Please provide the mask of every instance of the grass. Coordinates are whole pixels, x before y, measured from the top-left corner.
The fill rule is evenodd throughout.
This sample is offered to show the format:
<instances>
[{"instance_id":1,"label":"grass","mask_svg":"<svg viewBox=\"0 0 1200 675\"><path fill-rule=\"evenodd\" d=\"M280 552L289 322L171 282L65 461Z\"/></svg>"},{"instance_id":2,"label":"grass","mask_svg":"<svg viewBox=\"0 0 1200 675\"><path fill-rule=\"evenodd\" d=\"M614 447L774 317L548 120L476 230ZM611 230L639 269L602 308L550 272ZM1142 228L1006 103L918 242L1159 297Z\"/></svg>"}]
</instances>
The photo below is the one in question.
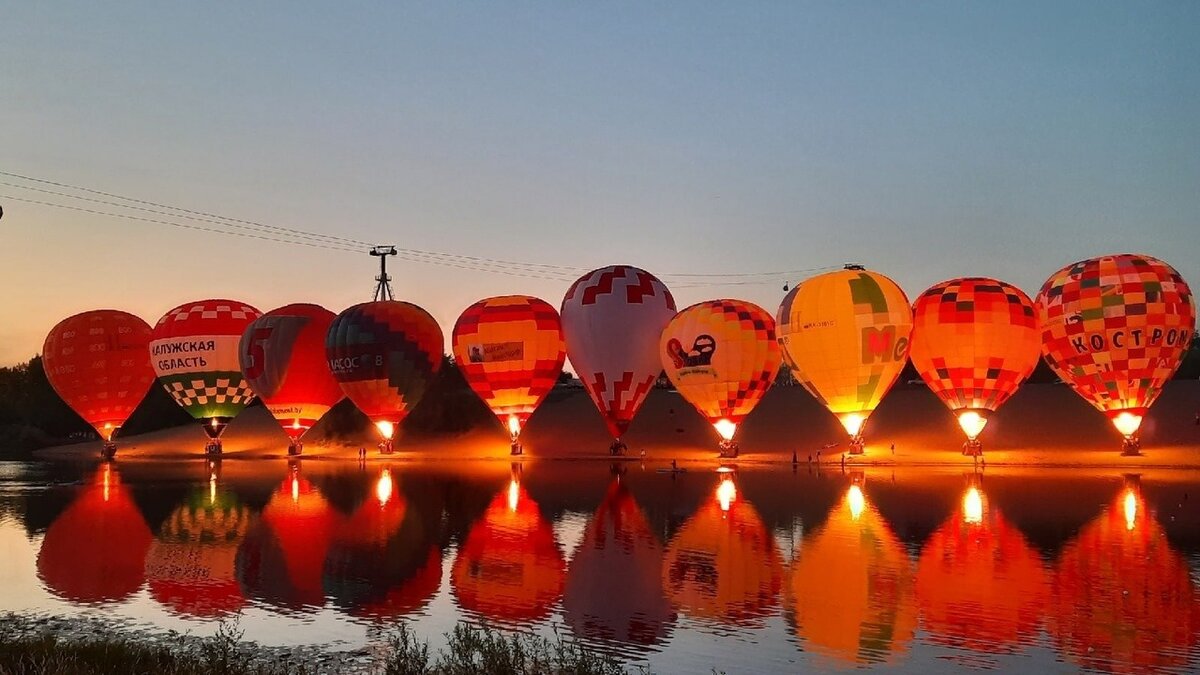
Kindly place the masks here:
<instances>
[{"instance_id":1,"label":"grass","mask_svg":"<svg viewBox=\"0 0 1200 675\"><path fill-rule=\"evenodd\" d=\"M206 639L173 635L157 640L96 636L100 631L90 631L88 637L63 640L49 634L12 638L0 621L0 673L16 675L85 675L115 673L153 673L167 675L274 675L328 672L332 668L391 675L620 675L628 672L617 660L556 635L553 640L525 634L500 632L487 627L459 623L447 636L447 647L432 654L427 642L419 640L407 624L401 623L387 636L384 649L371 661L354 661L322 667L264 650L242 640L243 634L235 622L222 624L215 635Z\"/></svg>"}]
</instances>

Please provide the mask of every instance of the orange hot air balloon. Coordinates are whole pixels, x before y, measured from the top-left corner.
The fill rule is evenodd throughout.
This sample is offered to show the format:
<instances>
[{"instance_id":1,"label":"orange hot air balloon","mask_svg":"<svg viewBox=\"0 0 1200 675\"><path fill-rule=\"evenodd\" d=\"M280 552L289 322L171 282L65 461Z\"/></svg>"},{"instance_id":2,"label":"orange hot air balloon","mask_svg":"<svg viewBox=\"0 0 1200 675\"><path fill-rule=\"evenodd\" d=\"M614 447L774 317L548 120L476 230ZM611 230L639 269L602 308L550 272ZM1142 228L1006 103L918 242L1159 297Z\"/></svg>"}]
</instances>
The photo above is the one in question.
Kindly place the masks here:
<instances>
[{"instance_id":1,"label":"orange hot air balloon","mask_svg":"<svg viewBox=\"0 0 1200 675\"><path fill-rule=\"evenodd\" d=\"M43 346L43 365L49 382L59 396L97 432L105 442L105 455L110 457L116 452L112 439L144 398L154 381L155 375L149 359L150 326L139 317L117 310L96 310L75 315L61 321L49 333Z\"/></svg>"},{"instance_id":2,"label":"orange hot air balloon","mask_svg":"<svg viewBox=\"0 0 1200 675\"><path fill-rule=\"evenodd\" d=\"M1125 439L1125 453L1137 454L1140 445L1136 434L1143 418L1181 362L1195 331L1195 308L1190 288L1174 268L1150 256L1122 254L1084 260L1063 268L1047 279L1036 299L1042 337L1042 353L1050 367L1081 396L1108 417Z\"/></svg>"},{"instance_id":3,"label":"orange hot air balloon","mask_svg":"<svg viewBox=\"0 0 1200 675\"><path fill-rule=\"evenodd\" d=\"M986 653L1010 653L1037 641L1047 594L1047 581L1041 560L1019 531L991 506L979 488L973 485L965 492L961 508L934 533L922 550L916 576L916 593L925 627L934 643Z\"/></svg>"},{"instance_id":4,"label":"orange hot air balloon","mask_svg":"<svg viewBox=\"0 0 1200 675\"><path fill-rule=\"evenodd\" d=\"M738 300L715 300L696 304L684 309L672 319L662 333L659 352L665 372L678 391L712 424L722 438L722 456L737 456L738 450L733 438L738 425L755 407L772 384L781 364L781 355L775 332L775 322L769 313L754 304Z\"/></svg>"},{"instance_id":5,"label":"orange hot air balloon","mask_svg":"<svg viewBox=\"0 0 1200 675\"><path fill-rule=\"evenodd\" d=\"M325 354L325 343L328 330L336 315L318 305L299 303L284 306L271 311L252 322L242 335L239 345L239 357L242 372L253 390L260 398L291 440L289 455L301 454L302 438L343 396L340 386L329 370Z\"/></svg>"},{"instance_id":6,"label":"orange hot air balloon","mask_svg":"<svg viewBox=\"0 0 1200 675\"><path fill-rule=\"evenodd\" d=\"M343 526L343 517L333 509L314 485L294 471L276 490L239 548L236 559L238 580L246 593L280 607L291 609L322 607L325 602L323 572L326 555L335 532Z\"/></svg>"},{"instance_id":7,"label":"orange hot air balloon","mask_svg":"<svg viewBox=\"0 0 1200 675\"><path fill-rule=\"evenodd\" d=\"M504 625L520 626L533 624L547 617L562 594L565 573L563 556L556 543L550 523L543 519L537 505L514 479L505 490L496 495L479 522L472 527L455 560L451 575L451 587L457 605L464 611Z\"/></svg>"},{"instance_id":8,"label":"orange hot air balloon","mask_svg":"<svg viewBox=\"0 0 1200 675\"><path fill-rule=\"evenodd\" d=\"M57 596L72 602L90 604L122 601L138 591L145 581L144 562L152 540L152 535L128 488L122 484L115 467L107 463L102 465L72 503L49 527L42 541L37 560L38 575L48 590Z\"/></svg>"},{"instance_id":9,"label":"orange hot air balloon","mask_svg":"<svg viewBox=\"0 0 1200 675\"><path fill-rule=\"evenodd\" d=\"M350 307L337 316L331 325L326 340L326 353L330 370L345 394L375 425L383 440L379 448L385 453L390 453L396 428L421 399L441 367L443 356L443 335L435 319L423 309L410 303L389 300L364 303Z\"/></svg>"},{"instance_id":10,"label":"orange hot air balloon","mask_svg":"<svg viewBox=\"0 0 1200 675\"><path fill-rule=\"evenodd\" d=\"M683 612L696 619L737 626L762 627L764 619L777 611L782 581L782 560L772 536L751 504L738 498L735 483L727 477L720 482L714 499L703 504L675 535L668 546L662 570L663 584L672 603Z\"/></svg>"},{"instance_id":11,"label":"orange hot air balloon","mask_svg":"<svg viewBox=\"0 0 1200 675\"><path fill-rule=\"evenodd\" d=\"M886 276L851 264L844 269L819 275L800 283L786 295L778 310L776 331L787 363L800 383L837 417L850 436L849 454L861 454L863 450L863 425L899 376L906 362L912 323L912 312L907 298L898 285Z\"/></svg>"},{"instance_id":12,"label":"orange hot air balloon","mask_svg":"<svg viewBox=\"0 0 1200 675\"><path fill-rule=\"evenodd\" d=\"M914 594L914 571L904 548L875 507L868 502L861 486L856 483L849 487L845 499L836 506L823 526L802 540L792 567L788 589L789 620L805 650L846 663L888 663L906 651L915 634L918 620Z\"/></svg>"},{"instance_id":13,"label":"orange hot air balloon","mask_svg":"<svg viewBox=\"0 0 1200 675\"><path fill-rule=\"evenodd\" d=\"M455 324L452 335L453 351L456 363L470 386L498 417L511 434L513 454L520 454L519 434L530 416L554 387L562 370L565 357L565 348L560 317L552 306L537 298L519 295L482 299L466 309Z\"/></svg>"},{"instance_id":14,"label":"orange hot air balloon","mask_svg":"<svg viewBox=\"0 0 1200 675\"><path fill-rule=\"evenodd\" d=\"M587 528L572 558L567 573L562 605L566 622L578 637L602 642L645 647L663 642L677 616L665 597L661 574L664 551L648 521L629 490L618 480L613 481Z\"/></svg>"},{"instance_id":15,"label":"orange hot air balloon","mask_svg":"<svg viewBox=\"0 0 1200 675\"><path fill-rule=\"evenodd\" d=\"M440 552L405 499L389 469L384 469L371 486L371 492L334 536L325 560L324 581L325 590L339 606L346 608L351 614L379 619L393 618L417 611L435 595L441 580Z\"/></svg>"},{"instance_id":16,"label":"orange hot air balloon","mask_svg":"<svg viewBox=\"0 0 1200 675\"><path fill-rule=\"evenodd\" d=\"M561 312L567 355L593 401L599 409L614 440L609 450L614 454L622 454L626 447L621 440L662 370L657 352L660 334L677 310L674 299L664 284L650 273L632 266L618 265L597 269L583 276L571 286L563 300Z\"/></svg>"},{"instance_id":17,"label":"orange hot air balloon","mask_svg":"<svg viewBox=\"0 0 1200 675\"><path fill-rule=\"evenodd\" d=\"M1184 671L1194 667L1192 656L1200 638L1200 606L1187 561L1173 550L1164 530L1147 511L1146 504L1136 486L1131 484L1060 553L1053 578L1052 595L1047 611L1047 630L1064 658L1088 670L1107 672L1131 672Z\"/></svg>"},{"instance_id":18,"label":"orange hot air balloon","mask_svg":"<svg viewBox=\"0 0 1200 675\"><path fill-rule=\"evenodd\" d=\"M209 488L193 495L170 515L162 526L147 555L145 568L152 597L167 608L183 616L208 618L225 616L239 611L246 603L237 579L235 561L238 548L255 520L252 514L232 493L218 489L215 474L210 479Z\"/></svg>"},{"instance_id":19,"label":"orange hot air balloon","mask_svg":"<svg viewBox=\"0 0 1200 675\"><path fill-rule=\"evenodd\" d=\"M922 293L915 302L910 357L917 371L930 388L956 416L968 440L963 454L978 455L983 451L978 437L990 415L1012 396L1036 366L1041 349L1034 303L1019 289L1002 281L986 278L961 278L938 283Z\"/></svg>"}]
</instances>

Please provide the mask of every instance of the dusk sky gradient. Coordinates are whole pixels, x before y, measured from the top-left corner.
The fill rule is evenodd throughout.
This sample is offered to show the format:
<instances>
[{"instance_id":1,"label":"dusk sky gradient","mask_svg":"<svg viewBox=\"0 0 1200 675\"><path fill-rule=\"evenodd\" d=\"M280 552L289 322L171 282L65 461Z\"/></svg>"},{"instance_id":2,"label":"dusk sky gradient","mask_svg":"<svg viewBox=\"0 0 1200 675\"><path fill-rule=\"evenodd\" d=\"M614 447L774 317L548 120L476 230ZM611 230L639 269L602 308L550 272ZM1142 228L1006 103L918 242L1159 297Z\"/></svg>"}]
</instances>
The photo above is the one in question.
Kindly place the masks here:
<instances>
[{"instance_id":1,"label":"dusk sky gradient","mask_svg":"<svg viewBox=\"0 0 1200 675\"><path fill-rule=\"evenodd\" d=\"M936 281L963 275L996 275L1033 295L1046 277L1068 262L1104 253L1143 252L1162 257L1200 288L1200 2L1087 2L664 3L14 3L6 8L0 48L0 170L264 223L448 253L589 268L615 263L633 263L659 275L794 270L859 261L894 278L912 298ZM0 222L0 366L33 357L54 322L98 306L125 309L153 322L185 300L232 296L266 310L291 302L314 301L336 311L371 297L375 260L364 255L211 234L0 199L6 215ZM448 335L460 310L483 296L526 292L558 305L570 282L525 278L400 261L394 272L397 296L428 308ZM754 285L675 288L680 307L714 297L740 297L776 310L784 277ZM73 203L0 184L0 195Z\"/></svg>"}]
</instances>

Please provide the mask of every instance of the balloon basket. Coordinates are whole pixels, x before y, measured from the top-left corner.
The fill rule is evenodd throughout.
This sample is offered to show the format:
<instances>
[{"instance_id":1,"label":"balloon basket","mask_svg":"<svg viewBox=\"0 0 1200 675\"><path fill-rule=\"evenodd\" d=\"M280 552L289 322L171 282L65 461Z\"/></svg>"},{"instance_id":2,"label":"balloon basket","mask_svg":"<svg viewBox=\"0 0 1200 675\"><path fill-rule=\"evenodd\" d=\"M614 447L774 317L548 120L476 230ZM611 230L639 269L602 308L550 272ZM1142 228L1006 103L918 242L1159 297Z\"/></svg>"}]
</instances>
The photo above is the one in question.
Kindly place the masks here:
<instances>
[{"instance_id":1,"label":"balloon basket","mask_svg":"<svg viewBox=\"0 0 1200 675\"><path fill-rule=\"evenodd\" d=\"M117 451L117 447L115 443L111 441L106 441L100 451L100 456L102 460L110 460L114 458Z\"/></svg>"},{"instance_id":2,"label":"balloon basket","mask_svg":"<svg viewBox=\"0 0 1200 675\"><path fill-rule=\"evenodd\" d=\"M297 441L289 444L288 451L288 456L298 456L302 454L303 448L303 443Z\"/></svg>"},{"instance_id":3,"label":"balloon basket","mask_svg":"<svg viewBox=\"0 0 1200 675\"><path fill-rule=\"evenodd\" d=\"M519 442L514 440L510 446L510 454L514 456L523 455L523 446Z\"/></svg>"},{"instance_id":4,"label":"balloon basket","mask_svg":"<svg viewBox=\"0 0 1200 675\"><path fill-rule=\"evenodd\" d=\"M610 446L610 454L614 456L624 456L627 449L626 443L617 438Z\"/></svg>"},{"instance_id":5,"label":"balloon basket","mask_svg":"<svg viewBox=\"0 0 1200 675\"><path fill-rule=\"evenodd\" d=\"M982 443L979 440L975 439L964 442L962 449L962 455L969 457L980 457L983 453Z\"/></svg>"},{"instance_id":6,"label":"balloon basket","mask_svg":"<svg viewBox=\"0 0 1200 675\"><path fill-rule=\"evenodd\" d=\"M862 437L855 437L850 440L848 447L848 454L852 456L863 455L865 451L865 443Z\"/></svg>"},{"instance_id":7,"label":"balloon basket","mask_svg":"<svg viewBox=\"0 0 1200 675\"><path fill-rule=\"evenodd\" d=\"M391 439L387 439L380 442L377 447L380 453L384 455L390 455L394 453L394 447L393 443Z\"/></svg>"},{"instance_id":8,"label":"balloon basket","mask_svg":"<svg viewBox=\"0 0 1200 675\"><path fill-rule=\"evenodd\" d=\"M1122 449L1122 456L1132 457L1141 456L1140 444L1140 440L1134 437L1124 438Z\"/></svg>"},{"instance_id":9,"label":"balloon basket","mask_svg":"<svg viewBox=\"0 0 1200 675\"><path fill-rule=\"evenodd\" d=\"M736 441L730 440L722 440L719 445L721 458L737 458L739 454L740 448Z\"/></svg>"},{"instance_id":10,"label":"balloon basket","mask_svg":"<svg viewBox=\"0 0 1200 675\"><path fill-rule=\"evenodd\" d=\"M218 457L222 455L222 445L220 439L212 439L205 445L205 454L209 457Z\"/></svg>"}]
</instances>

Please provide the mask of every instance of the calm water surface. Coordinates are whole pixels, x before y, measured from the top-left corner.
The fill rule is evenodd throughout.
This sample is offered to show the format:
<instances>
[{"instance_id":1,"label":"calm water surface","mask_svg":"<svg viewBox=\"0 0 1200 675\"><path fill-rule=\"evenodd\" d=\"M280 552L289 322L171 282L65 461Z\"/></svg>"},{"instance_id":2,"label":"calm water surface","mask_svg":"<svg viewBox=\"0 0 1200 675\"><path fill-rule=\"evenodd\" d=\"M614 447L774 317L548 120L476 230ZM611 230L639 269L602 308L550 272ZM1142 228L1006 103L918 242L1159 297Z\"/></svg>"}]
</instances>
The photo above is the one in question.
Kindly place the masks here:
<instances>
[{"instance_id":1,"label":"calm water surface","mask_svg":"<svg viewBox=\"0 0 1200 675\"><path fill-rule=\"evenodd\" d=\"M1158 471L1135 475L1095 470L989 470L984 476L936 468L842 472L743 467L724 473L698 468L674 475L650 466L576 462L441 464L227 461L218 464L126 462L100 466L0 463L0 611L109 617L133 625L210 634L221 620L237 616L247 638L272 645L319 644L342 650L379 642L398 621L407 619L436 646L458 620L580 639L661 673L754 672L872 668L924 673L979 669L1019 672L1129 671L1196 672L1200 667L1200 473Z\"/></svg>"}]
</instances>

